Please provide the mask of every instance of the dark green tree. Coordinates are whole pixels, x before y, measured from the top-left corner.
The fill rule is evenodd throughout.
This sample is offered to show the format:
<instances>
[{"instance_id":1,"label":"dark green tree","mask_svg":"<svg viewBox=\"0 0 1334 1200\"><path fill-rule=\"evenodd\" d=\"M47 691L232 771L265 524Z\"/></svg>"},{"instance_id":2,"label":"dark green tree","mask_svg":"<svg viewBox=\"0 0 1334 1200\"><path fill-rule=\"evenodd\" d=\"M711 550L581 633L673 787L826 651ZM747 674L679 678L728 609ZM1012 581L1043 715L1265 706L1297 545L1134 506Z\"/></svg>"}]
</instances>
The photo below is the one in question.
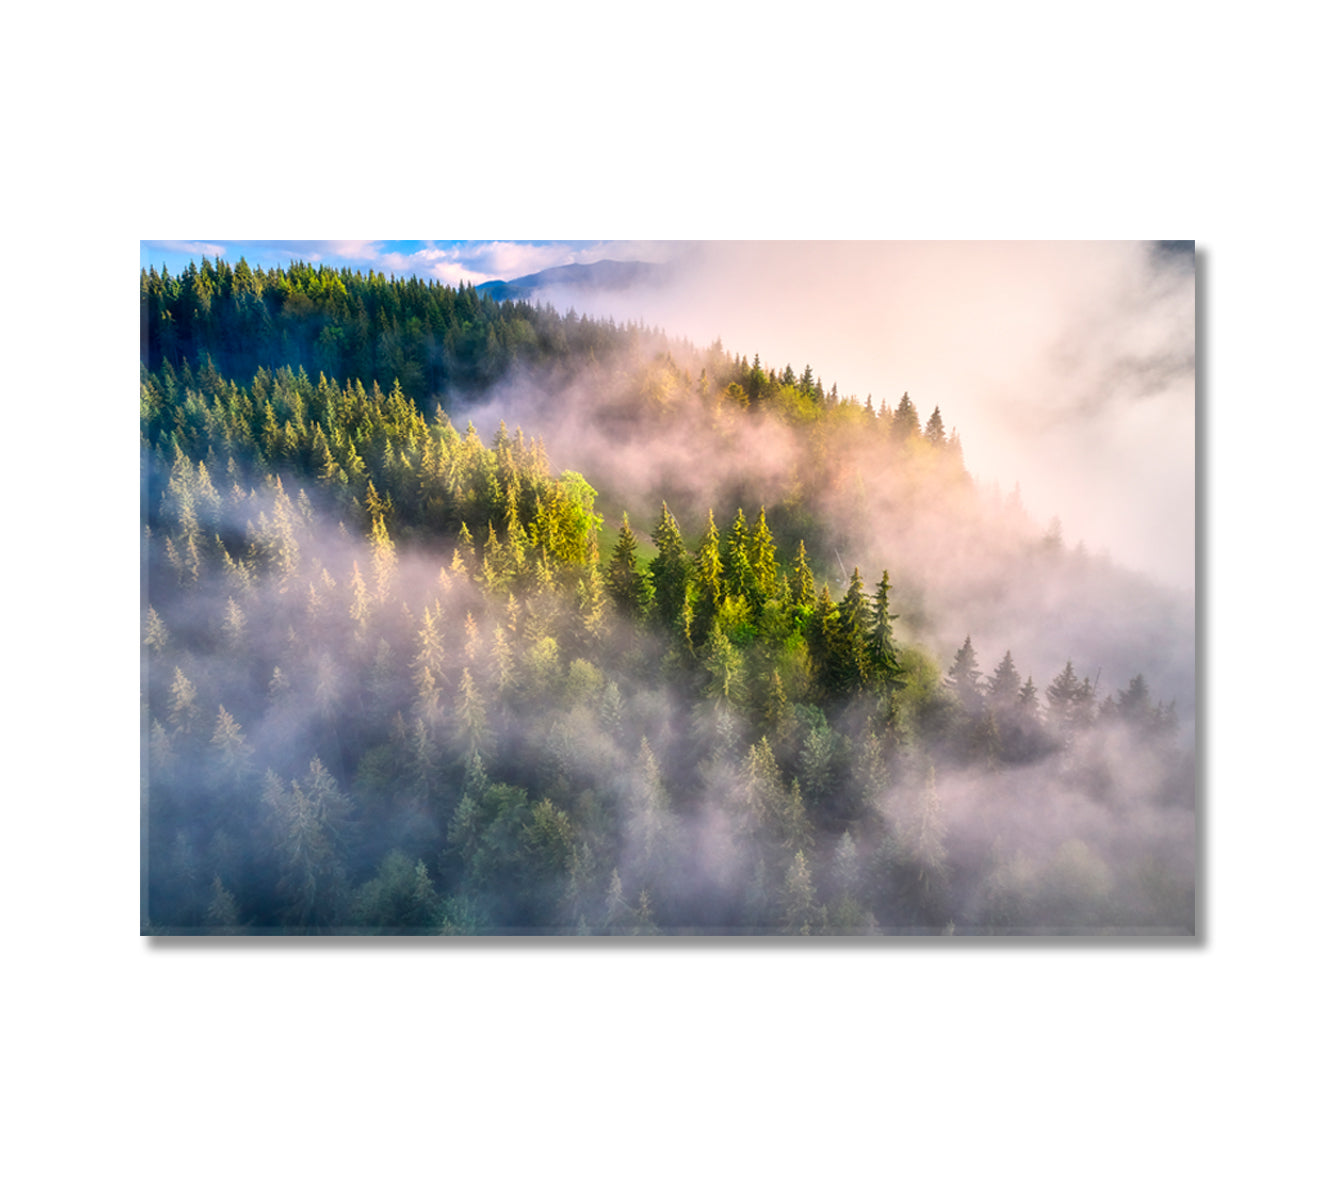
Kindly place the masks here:
<instances>
[{"instance_id":1,"label":"dark green tree","mask_svg":"<svg viewBox=\"0 0 1334 1200\"><path fill-rule=\"evenodd\" d=\"M653 541L658 553L650 566L653 588L653 609L658 622L668 630L680 630L685 622L686 591L690 568L690 560L677 523L664 502L659 522L653 533Z\"/></svg>"},{"instance_id":2,"label":"dark green tree","mask_svg":"<svg viewBox=\"0 0 1334 1200\"><path fill-rule=\"evenodd\" d=\"M892 682L899 670L896 650L893 639L892 622L897 619L899 614L890 612L889 594L892 588L889 582L888 571L884 571L877 587L872 610L871 626L867 644L871 670L876 678L886 682Z\"/></svg>"},{"instance_id":3,"label":"dark green tree","mask_svg":"<svg viewBox=\"0 0 1334 1200\"><path fill-rule=\"evenodd\" d=\"M634 620L642 618L649 608L652 595L648 578L638 566L638 542L630 527L627 514L623 514L620 531L607 572L607 591L617 611L624 616Z\"/></svg>"}]
</instances>

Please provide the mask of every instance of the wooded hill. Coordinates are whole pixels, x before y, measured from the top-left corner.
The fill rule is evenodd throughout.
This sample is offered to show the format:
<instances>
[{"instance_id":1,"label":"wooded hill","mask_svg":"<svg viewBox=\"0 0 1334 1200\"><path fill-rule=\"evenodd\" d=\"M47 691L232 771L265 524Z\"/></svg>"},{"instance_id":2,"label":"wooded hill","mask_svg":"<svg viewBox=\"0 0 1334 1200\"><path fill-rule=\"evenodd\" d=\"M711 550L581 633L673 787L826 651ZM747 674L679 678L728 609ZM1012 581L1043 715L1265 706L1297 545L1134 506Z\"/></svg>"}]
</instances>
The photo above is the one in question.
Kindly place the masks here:
<instances>
[{"instance_id":1,"label":"wooded hill","mask_svg":"<svg viewBox=\"0 0 1334 1200\"><path fill-rule=\"evenodd\" d=\"M1070 662L1040 683L1011 654L980 664L970 636L943 662L900 626L930 628L929 593L880 562L842 562L880 505L1002 543L1036 574L1083 569L1069 552L978 492L938 408L923 422L906 394L894 407L840 396L813 375L671 340L663 333L426 283L305 266L264 273L220 262L141 276L143 576L143 927L145 932L1009 932L1193 929L1193 759L1171 704L1154 699L1141 672L1104 694ZM608 467L606 481L552 461L541 429L504 423L484 442L468 415L519 387L525 414L545 426L581 397L578 419L633 453L660 435L698 440L699 475ZM782 471L708 474L707 463L775 436L787 431ZM866 489L870 478L892 480L893 494Z\"/></svg>"}]
</instances>

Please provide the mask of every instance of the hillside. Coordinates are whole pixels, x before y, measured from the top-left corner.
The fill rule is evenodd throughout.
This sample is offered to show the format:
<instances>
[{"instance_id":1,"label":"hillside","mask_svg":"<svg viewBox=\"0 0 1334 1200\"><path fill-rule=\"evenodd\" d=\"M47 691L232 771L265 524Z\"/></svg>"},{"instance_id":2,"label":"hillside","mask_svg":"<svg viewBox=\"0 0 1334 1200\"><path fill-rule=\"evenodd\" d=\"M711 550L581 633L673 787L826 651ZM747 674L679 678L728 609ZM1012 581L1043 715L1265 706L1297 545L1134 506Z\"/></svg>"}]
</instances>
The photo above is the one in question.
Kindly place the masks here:
<instances>
[{"instance_id":1,"label":"hillside","mask_svg":"<svg viewBox=\"0 0 1334 1200\"><path fill-rule=\"evenodd\" d=\"M966 470L963 439L937 409L840 397L813 373L678 341L662 331L575 316L486 292L303 266L264 273L207 261L178 275L142 274L144 932L646 933L1189 932L1194 926L1193 611L1174 596L1035 527L1016 500L980 491Z\"/></svg>"}]
</instances>

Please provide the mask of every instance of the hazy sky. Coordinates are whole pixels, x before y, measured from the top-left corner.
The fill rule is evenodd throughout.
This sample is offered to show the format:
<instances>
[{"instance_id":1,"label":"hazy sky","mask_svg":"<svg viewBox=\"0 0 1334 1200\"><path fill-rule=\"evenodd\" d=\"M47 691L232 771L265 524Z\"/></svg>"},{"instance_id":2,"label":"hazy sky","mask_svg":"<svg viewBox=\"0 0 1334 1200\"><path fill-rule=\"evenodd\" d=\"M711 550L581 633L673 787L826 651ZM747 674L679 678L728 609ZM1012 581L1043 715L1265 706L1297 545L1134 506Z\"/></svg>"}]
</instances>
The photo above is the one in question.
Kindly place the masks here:
<instances>
[{"instance_id":1,"label":"hazy sky","mask_svg":"<svg viewBox=\"0 0 1334 1200\"><path fill-rule=\"evenodd\" d=\"M997 482L1007 493L1018 483L1027 509L1042 524L1059 515L1067 538L1176 586L1194 588L1195 309L1193 253L1144 242L777 242L245 241L141 242L141 262L174 269L207 254L269 267L300 258L308 262L417 275L450 284L515 278L556 265L605 259L656 261L665 265L662 279L630 291L552 293L553 303L628 319L642 319L705 346L720 337L728 350L801 371L808 362L828 389L894 403L907 391L924 419L939 404L947 426L959 429L968 467L982 483Z\"/></svg>"}]
</instances>

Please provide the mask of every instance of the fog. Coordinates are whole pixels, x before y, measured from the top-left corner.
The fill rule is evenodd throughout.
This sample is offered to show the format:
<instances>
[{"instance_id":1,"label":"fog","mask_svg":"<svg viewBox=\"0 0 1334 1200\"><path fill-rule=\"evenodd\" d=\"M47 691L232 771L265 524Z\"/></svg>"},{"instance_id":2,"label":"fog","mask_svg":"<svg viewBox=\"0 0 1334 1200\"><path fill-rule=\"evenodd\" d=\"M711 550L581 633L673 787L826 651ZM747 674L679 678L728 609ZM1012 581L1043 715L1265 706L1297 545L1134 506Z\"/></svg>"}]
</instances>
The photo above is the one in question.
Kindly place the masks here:
<instances>
[{"instance_id":1,"label":"fog","mask_svg":"<svg viewBox=\"0 0 1334 1200\"><path fill-rule=\"evenodd\" d=\"M858 375L837 375L796 331L809 291L784 284L800 253L841 263L852 291L860 268L852 247L808 247L768 248L700 246L682 252L656 295L667 306L734 273L769 293L774 330L760 346L694 344L681 338L718 308L594 341L598 352L512 372L488 389L384 403L398 415L291 376L265 388L271 457L251 464L253 425L186 393L187 423L164 410L157 448L144 452L146 925L162 929L667 932L982 933L1190 932L1194 927L1194 597L1091 542L1066 510L1058 531L1022 476L1018 492L977 478L989 421L1036 445L1095 446L1100 421L1180 387L1189 355L1165 333L1181 282L1149 252L1066 248L989 248L995 281L1033 254L1042 268L1006 308L970 275L971 247L871 248L869 259L900 264L900 287L879 286L897 354L938 364L924 385L895 383L867 409ZM704 586L670 612L616 612L592 509L613 529L624 511L645 552L665 502L693 559L711 513L723 537L744 508L743 533L764 510L784 570L804 545L819 586L840 602L858 570L866 593L887 573L899 665L846 686L828 674L830 623L770 592L745 616L690 628ZM764 378L808 363L849 405L820 404L794 387L725 385L758 350ZM957 330L914 311L905 280L942 305L953 281L963 322ZM376 487L349 487L344 467L360 462L338 412L353 412ZM964 384L995 398L1025 379L1047 386L985 418ZM1033 702L986 687L1008 653ZM840 326L833 300L823 336L871 338L865 313ZM963 443L917 432L935 407ZM901 390L913 392L912 433L895 432ZM1142 461L1167 478L1171 456L1147 449ZM1064 669L1081 698L1066 703L1055 684ZM1038 457L1047 485L1063 476ZM743 581L726 598L749 606Z\"/></svg>"},{"instance_id":2,"label":"fog","mask_svg":"<svg viewBox=\"0 0 1334 1200\"><path fill-rule=\"evenodd\" d=\"M1047 682L1071 659L1078 673L1104 685L1100 698L1138 673L1145 674L1154 693L1176 703L1183 720L1194 721L1194 597L1078 544L1066 523L1055 547L1050 524L1033 516L1026 490L1008 492L942 474L923 462L909 472L891 464L883 441L866 437L862 425L821 431L818 443L810 444L802 429L773 414L728 412L679 384L645 395L657 382L638 354L602 364L557 389L517 376L461 411L489 439L502 422L540 433L554 461L596 481L609 522L626 509L645 543L663 499L687 529L700 532L709 511L724 529L741 505L751 518L765 505L777 534L787 531L790 552L800 537L829 546L820 580L840 596L855 566L869 582L889 570L904 635L924 644L945 663L969 636L988 671L1010 650L1023 673ZM678 373L692 380L721 360L677 344L671 354ZM971 469L970 441L963 430L965 464ZM947 409L946 426L958 424Z\"/></svg>"},{"instance_id":3,"label":"fog","mask_svg":"<svg viewBox=\"0 0 1334 1200\"><path fill-rule=\"evenodd\" d=\"M1144 242L967 243L719 242L657 244L662 267L653 284L616 292L552 291L537 296L556 305L650 323L705 347L720 337L727 350L777 365L812 366L827 389L893 402L906 390L925 418L937 404L961 433L970 472L1008 492L1017 482L1031 512L1043 523L1058 515L1069 538L1178 588L1194 590L1195 301L1193 252Z\"/></svg>"},{"instance_id":4,"label":"fog","mask_svg":"<svg viewBox=\"0 0 1334 1200\"><path fill-rule=\"evenodd\" d=\"M1155 740L1117 719L1075 734L1065 749L1030 763L965 767L904 742L883 769L866 765L870 711L853 706L826 724L812 709L793 714L766 733L739 704L702 698L688 675L664 669L666 644L612 613L585 651L559 631L580 619L563 605L513 604L480 588L448 548L400 546L381 570L372 547L318 503L270 483L255 485L245 506L252 531L286 526L296 550L283 569L239 585L213 562L189 589L154 588L154 614L167 633L150 651L144 703L153 711L146 752L156 823L147 856L154 907L233 932L271 920L255 897L282 897L287 930L343 894L341 913L391 912L413 932L412 884L414 859L432 880L457 880L464 852L492 865L467 877L466 900L449 909L451 922L490 913L492 922L469 932L572 932L576 922L606 932L775 933L818 922L824 933L1182 933L1194 927L1193 771L1187 739ZM537 812L554 794L580 824L583 839L550 871L532 849ZM461 696L475 684L486 730L465 772ZM799 850L811 878L803 888L793 855ZM425 631L440 633L434 656Z\"/></svg>"}]
</instances>

